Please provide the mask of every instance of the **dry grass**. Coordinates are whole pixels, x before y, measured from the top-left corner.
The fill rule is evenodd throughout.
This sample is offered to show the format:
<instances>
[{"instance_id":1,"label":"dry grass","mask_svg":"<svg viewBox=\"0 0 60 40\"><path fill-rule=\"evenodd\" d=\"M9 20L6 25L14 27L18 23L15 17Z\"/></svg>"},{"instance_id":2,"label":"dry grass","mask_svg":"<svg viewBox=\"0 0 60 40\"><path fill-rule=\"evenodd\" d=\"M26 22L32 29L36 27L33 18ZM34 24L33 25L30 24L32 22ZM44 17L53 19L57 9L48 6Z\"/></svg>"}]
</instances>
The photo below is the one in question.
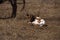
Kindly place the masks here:
<instances>
[{"instance_id":1,"label":"dry grass","mask_svg":"<svg viewBox=\"0 0 60 40\"><path fill-rule=\"evenodd\" d=\"M27 0L29 1L25 0L27 1L26 6L24 10L25 11L20 11L22 7L22 3L20 6L20 4L16 4L18 5L17 13L17 17L14 19L4 19L6 20L0 19L0 40L60 40L60 6L59 8L60 4L58 6L58 2L56 3L56 7L54 3L50 4L49 2L48 4L44 2L42 3L37 0L35 2L31 1ZM43 18L45 18L47 25L48 25L46 29L46 27L36 27L32 26L27 23L27 19L25 19L25 13L33 14L38 15L39 15ZM7 17L11 15L11 10L10 12L11 8L11 5L9 4L3 3L5 4L0 4L0 17Z\"/></svg>"}]
</instances>

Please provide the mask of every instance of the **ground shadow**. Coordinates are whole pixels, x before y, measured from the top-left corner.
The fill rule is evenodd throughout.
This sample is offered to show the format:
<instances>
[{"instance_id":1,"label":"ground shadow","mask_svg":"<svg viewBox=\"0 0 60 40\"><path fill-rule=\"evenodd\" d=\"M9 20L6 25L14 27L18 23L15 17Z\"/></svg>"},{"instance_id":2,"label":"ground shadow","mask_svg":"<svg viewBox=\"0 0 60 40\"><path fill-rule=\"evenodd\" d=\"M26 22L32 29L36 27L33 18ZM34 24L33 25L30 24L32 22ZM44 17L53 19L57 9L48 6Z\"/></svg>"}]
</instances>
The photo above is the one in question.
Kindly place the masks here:
<instances>
[{"instance_id":1,"label":"ground shadow","mask_svg":"<svg viewBox=\"0 0 60 40\"><path fill-rule=\"evenodd\" d=\"M12 13L11 17L4 18L0 18L0 19L4 19L15 18L16 17L17 7L17 0L13 0L12 2L12 0L8 0L9 1L12 7ZM25 7L25 0L23 0L23 9L22 7L21 12ZM0 4L1 4L6 1L8 1L6 0L0 0Z\"/></svg>"}]
</instances>

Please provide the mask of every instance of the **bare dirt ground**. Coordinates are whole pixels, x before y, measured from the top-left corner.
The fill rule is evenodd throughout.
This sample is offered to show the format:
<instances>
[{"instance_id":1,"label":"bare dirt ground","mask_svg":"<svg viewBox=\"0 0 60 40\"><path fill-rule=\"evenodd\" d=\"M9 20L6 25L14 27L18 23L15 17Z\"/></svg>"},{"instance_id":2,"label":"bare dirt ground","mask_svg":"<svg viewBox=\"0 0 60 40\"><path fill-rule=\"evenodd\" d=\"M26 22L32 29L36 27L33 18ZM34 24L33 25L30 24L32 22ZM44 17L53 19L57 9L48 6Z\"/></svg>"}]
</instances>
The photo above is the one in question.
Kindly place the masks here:
<instances>
[{"instance_id":1,"label":"bare dirt ground","mask_svg":"<svg viewBox=\"0 0 60 40\"><path fill-rule=\"evenodd\" d=\"M45 1L43 0L38 1L40 0L26 0L26 5L24 10L22 12L21 9L23 5L18 3L17 2L18 7L17 11L17 15L15 19L14 18L10 19L3 19L5 20L1 19L0 20L0 40L60 40L60 0L52 0L54 1L48 0L50 1L46 0ZM26 13L38 15L42 17L43 19L44 17L48 26L47 25L47 29L46 27L40 27L32 26L27 23L27 19L25 19L25 15ZM6 17L11 16L11 11L12 7L11 7L10 3L6 2L2 4L0 4L0 17Z\"/></svg>"}]
</instances>

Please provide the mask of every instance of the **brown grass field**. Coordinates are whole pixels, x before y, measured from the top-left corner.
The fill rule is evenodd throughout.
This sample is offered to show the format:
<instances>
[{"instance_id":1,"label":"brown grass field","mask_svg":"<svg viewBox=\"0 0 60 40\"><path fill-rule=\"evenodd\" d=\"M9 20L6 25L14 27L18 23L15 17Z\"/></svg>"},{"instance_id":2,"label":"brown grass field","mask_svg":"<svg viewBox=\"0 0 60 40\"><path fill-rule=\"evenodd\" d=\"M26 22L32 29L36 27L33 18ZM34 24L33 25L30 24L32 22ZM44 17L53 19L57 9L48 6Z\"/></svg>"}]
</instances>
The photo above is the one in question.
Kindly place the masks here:
<instances>
[{"instance_id":1,"label":"brown grass field","mask_svg":"<svg viewBox=\"0 0 60 40\"><path fill-rule=\"evenodd\" d=\"M21 9L23 5L24 4L20 4L20 3L18 0L17 6L18 6L17 10L17 14L16 18L8 19L0 19L0 40L60 40L60 0L44 0L46 1L42 0L26 0L26 3L25 8L22 12ZM46 22L46 24L49 26L45 27L40 27L32 26L29 24L27 22L28 19L25 18L26 13L37 15L38 15L43 18L45 18ZM11 16L12 8L9 2L7 2L9 1L5 2L2 4L0 4L0 17L6 17Z\"/></svg>"}]
</instances>

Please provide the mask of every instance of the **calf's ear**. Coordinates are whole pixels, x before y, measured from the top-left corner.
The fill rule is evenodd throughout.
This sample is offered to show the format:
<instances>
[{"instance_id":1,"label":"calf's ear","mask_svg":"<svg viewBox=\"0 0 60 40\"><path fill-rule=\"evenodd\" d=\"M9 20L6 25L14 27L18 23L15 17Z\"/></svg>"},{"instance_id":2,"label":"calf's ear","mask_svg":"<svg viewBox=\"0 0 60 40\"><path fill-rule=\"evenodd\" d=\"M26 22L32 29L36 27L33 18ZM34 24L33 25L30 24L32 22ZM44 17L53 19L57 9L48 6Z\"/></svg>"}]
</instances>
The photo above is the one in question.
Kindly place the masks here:
<instances>
[{"instance_id":1,"label":"calf's ear","mask_svg":"<svg viewBox=\"0 0 60 40\"><path fill-rule=\"evenodd\" d=\"M29 16L29 14L26 14L26 16Z\"/></svg>"}]
</instances>

